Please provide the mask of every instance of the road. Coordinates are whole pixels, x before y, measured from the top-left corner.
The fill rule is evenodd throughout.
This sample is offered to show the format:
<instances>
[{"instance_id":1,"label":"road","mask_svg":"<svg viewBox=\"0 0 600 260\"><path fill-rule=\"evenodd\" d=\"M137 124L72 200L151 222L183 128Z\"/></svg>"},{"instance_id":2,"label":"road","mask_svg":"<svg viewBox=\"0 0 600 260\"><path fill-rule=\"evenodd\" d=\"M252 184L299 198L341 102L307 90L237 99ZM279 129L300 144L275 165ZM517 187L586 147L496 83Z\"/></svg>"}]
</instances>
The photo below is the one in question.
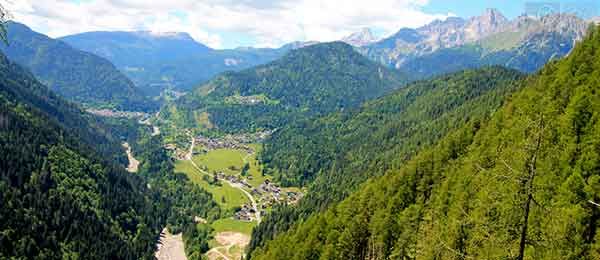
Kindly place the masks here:
<instances>
[{"instance_id":1,"label":"road","mask_svg":"<svg viewBox=\"0 0 600 260\"><path fill-rule=\"evenodd\" d=\"M125 147L128 158L129 164L127 168L127 171L134 173L138 171L139 164L140 164L138 160L133 156L131 147L129 145L126 141L124 144L123 142L123 147Z\"/></svg>"},{"instance_id":2,"label":"road","mask_svg":"<svg viewBox=\"0 0 600 260\"><path fill-rule=\"evenodd\" d=\"M229 180L222 179L220 180L225 182L232 187L238 189L244 193L246 197L250 200L252 208L254 209L255 213L255 217L257 221L259 225L261 221L260 211L258 209L258 205L255 200L253 196L243 188L244 187L240 184L230 182ZM206 175L211 176L209 173L201 169L193 160L193 151L195 144L195 139L192 135L191 139L191 143L190 150L186 156L186 159L190 161L194 168L201 173Z\"/></svg>"}]
</instances>

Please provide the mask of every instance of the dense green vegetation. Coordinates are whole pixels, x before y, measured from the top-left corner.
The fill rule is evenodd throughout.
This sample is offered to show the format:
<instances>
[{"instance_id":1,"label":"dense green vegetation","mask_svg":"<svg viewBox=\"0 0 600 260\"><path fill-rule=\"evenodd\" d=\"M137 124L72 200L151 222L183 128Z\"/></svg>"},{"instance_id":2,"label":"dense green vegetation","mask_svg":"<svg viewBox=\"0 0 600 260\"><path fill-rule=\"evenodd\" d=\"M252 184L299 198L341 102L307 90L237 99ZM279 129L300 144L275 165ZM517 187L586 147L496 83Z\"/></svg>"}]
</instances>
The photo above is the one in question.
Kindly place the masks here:
<instances>
[{"instance_id":1,"label":"dense green vegetation","mask_svg":"<svg viewBox=\"0 0 600 260\"><path fill-rule=\"evenodd\" d=\"M470 121L479 120L488 116L500 106L505 98L519 88L522 75L516 71L497 67L491 67L478 70L465 71L425 81L416 82L392 94L367 103L359 109L331 115L314 120L308 120L282 128L265 142L261 158L265 166L265 172L286 185L309 185L309 190L298 207L293 209L281 208L275 209L255 231L251 246L251 250L292 224L298 218L326 208L331 204L344 198L370 177L381 176L388 170L397 168L402 165L418 151L433 144L450 132L459 128Z\"/></svg>"},{"instance_id":2,"label":"dense green vegetation","mask_svg":"<svg viewBox=\"0 0 600 260\"><path fill-rule=\"evenodd\" d=\"M10 22L7 27L9 45L0 44L0 49L9 59L20 64L30 70L37 78L54 91L65 98L91 106L113 108L130 111L151 110L156 109L157 105L142 95L140 90L124 75L120 72L108 61L93 54L77 50L61 41L52 39L44 35L35 32L24 25L18 23Z\"/></svg>"},{"instance_id":3,"label":"dense green vegetation","mask_svg":"<svg viewBox=\"0 0 600 260\"><path fill-rule=\"evenodd\" d=\"M372 62L354 51L352 47L342 42L315 45L292 51L277 61L240 72L225 73L202 85L170 106L162 110L162 116L181 127L196 127L200 125L210 125L220 131L227 132L254 131L277 128L304 116L318 115L359 106L364 101L378 97L402 86L405 81L398 74ZM209 123L199 121L203 112L208 114ZM229 102L234 96L237 102ZM247 97L245 101L241 101L242 97Z\"/></svg>"},{"instance_id":4,"label":"dense green vegetation","mask_svg":"<svg viewBox=\"0 0 600 260\"><path fill-rule=\"evenodd\" d=\"M28 72L0 55L0 204L0 258L16 257L50 259L73 258L95 259L126 258L146 258L153 254L155 240L164 220L162 208L155 207L154 198L159 196L154 190L148 189L141 178L128 174L122 166L114 163L126 161L119 141L107 134L101 123L71 104L58 97L41 84Z\"/></svg>"},{"instance_id":5,"label":"dense green vegetation","mask_svg":"<svg viewBox=\"0 0 600 260\"><path fill-rule=\"evenodd\" d=\"M600 207L596 204L600 199L599 151L600 147L600 94L598 90L600 75L600 29L593 28L583 43L577 45L571 54L562 61L550 63L539 73L525 80L523 89L516 93L488 120L474 121L444 138L436 147L422 151L407 163L381 177L373 179L341 203L321 214L315 215L255 252L252 259L468 259L598 259L600 255Z\"/></svg>"},{"instance_id":6,"label":"dense green vegetation","mask_svg":"<svg viewBox=\"0 0 600 260\"><path fill-rule=\"evenodd\" d=\"M420 147L432 144L450 130L462 125L470 119L484 117L500 105L503 99L517 87L516 82L521 79L521 73L499 67L491 67L478 70L465 71L430 80L414 83L390 95L367 103L359 109L337 113L316 119L305 120L282 128L265 142L261 158L266 167L266 172L273 175L285 185L306 185L321 171L326 172L333 167L345 172L346 177L350 171L363 172L367 168L376 169L382 173L388 168L399 165Z\"/></svg>"},{"instance_id":7,"label":"dense green vegetation","mask_svg":"<svg viewBox=\"0 0 600 260\"><path fill-rule=\"evenodd\" d=\"M62 99L38 82L29 72L0 54L0 201L3 206L0 210L0 258L19 257L49 259L79 258L86 259L131 259L150 258L154 255L155 243L162 228L166 225L174 232L183 231L190 249L189 255L202 253L200 247L190 246L210 240L203 232L194 230L196 216L211 220L220 218L220 210L210 194L190 182L183 174L173 174L172 162L163 149L159 137L152 138L145 129L138 130L134 122L106 121L85 113L77 106ZM127 162L120 138L126 139L134 145L135 154L141 162L138 174L130 174L121 166Z\"/></svg>"}]
</instances>

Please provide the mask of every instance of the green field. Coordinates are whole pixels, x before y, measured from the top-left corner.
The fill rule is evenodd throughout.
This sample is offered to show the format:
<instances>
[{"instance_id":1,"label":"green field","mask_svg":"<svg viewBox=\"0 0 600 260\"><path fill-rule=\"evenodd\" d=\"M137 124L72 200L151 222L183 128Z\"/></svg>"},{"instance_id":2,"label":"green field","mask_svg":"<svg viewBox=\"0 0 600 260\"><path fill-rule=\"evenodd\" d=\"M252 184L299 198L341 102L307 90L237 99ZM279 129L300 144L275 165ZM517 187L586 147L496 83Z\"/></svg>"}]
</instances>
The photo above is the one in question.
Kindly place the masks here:
<instances>
[{"instance_id":1,"label":"green field","mask_svg":"<svg viewBox=\"0 0 600 260\"><path fill-rule=\"evenodd\" d=\"M180 172L186 174L191 181L199 185L205 189L213 195L214 200L218 203L221 208L225 210L229 210L233 208L241 206L242 204L249 203L248 198L239 190L230 186L226 183L224 183L220 186L212 185L202 179L203 174L194 168L190 161L177 161L175 165L175 171Z\"/></svg>"},{"instance_id":2,"label":"green field","mask_svg":"<svg viewBox=\"0 0 600 260\"><path fill-rule=\"evenodd\" d=\"M266 177L262 175L262 167L259 162L256 158L257 154L261 151L262 147L260 144L252 144L250 145L249 145L255 152L251 155L246 158L246 160L249 164L250 168L249 173L250 177L251 175L253 179L248 181L252 186L257 187L267 179Z\"/></svg>"},{"instance_id":3,"label":"green field","mask_svg":"<svg viewBox=\"0 0 600 260\"><path fill-rule=\"evenodd\" d=\"M260 144L251 144L250 146L256 151L252 154L249 154L242 150L230 149L219 149L211 151L205 154L197 155L193 158L194 162L201 167L205 167L209 173L216 172L223 172L229 175L239 175L245 163L249 163L250 168L248 172L251 177L252 175L252 180L248 180L249 183L255 187L264 182L267 178L262 175L262 169L260 164L255 157L262 147Z\"/></svg>"},{"instance_id":4,"label":"green field","mask_svg":"<svg viewBox=\"0 0 600 260\"><path fill-rule=\"evenodd\" d=\"M207 171L211 173L221 171L227 174L239 174L244 164L243 158L247 155L244 151L231 149L217 149L204 154L194 156L193 161L198 165L207 167ZM234 170L230 169L230 167L236 168Z\"/></svg>"},{"instance_id":5,"label":"green field","mask_svg":"<svg viewBox=\"0 0 600 260\"><path fill-rule=\"evenodd\" d=\"M242 233L247 235L251 235L252 230L255 225L256 227L256 221L249 222L236 220L231 218L224 218L226 219L221 219L214 222L211 225L215 232L217 233L229 231Z\"/></svg>"}]
</instances>

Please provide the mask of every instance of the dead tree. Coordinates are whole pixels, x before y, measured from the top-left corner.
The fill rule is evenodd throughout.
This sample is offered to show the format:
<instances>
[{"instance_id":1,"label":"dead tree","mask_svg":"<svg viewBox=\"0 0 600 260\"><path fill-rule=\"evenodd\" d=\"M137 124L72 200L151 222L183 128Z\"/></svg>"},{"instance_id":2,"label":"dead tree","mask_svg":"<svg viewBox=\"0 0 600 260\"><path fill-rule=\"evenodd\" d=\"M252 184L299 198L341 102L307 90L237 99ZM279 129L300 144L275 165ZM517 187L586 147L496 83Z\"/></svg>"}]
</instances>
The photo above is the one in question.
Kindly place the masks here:
<instances>
[{"instance_id":1,"label":"dead tree","mask_svg":"<svg viewBox=\"0 0 600 260\"><path fill-rule=\"evenodd\" d=\"M520 236L519 249L517 260L523 260L527 240L528 224L532 202L535 202L534 197L534 181L537 174L537 162L542 143L544 132L544 120L543 115L540 115L539 123L537 127L538 132L532 147L526 147L529 152L529 157L526 162L526 169L527 173L523 181L523 185L525 189L526 198L524 202L524 207L523 223L521 227L521 232Z\"/></svg>"}]
</instances>

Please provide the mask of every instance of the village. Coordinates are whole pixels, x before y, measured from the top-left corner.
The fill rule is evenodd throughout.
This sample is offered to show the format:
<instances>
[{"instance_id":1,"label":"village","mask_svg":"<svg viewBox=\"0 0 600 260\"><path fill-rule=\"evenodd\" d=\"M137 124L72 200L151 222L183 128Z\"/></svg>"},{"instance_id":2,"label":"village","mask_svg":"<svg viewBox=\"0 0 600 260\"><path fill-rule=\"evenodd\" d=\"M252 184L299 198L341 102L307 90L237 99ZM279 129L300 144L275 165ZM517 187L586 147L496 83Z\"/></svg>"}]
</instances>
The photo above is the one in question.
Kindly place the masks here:
<instances>
[{"instance_id":1,"label":"village","mask_svg":"<svg viewBox=\"0 0 600 260\"><path fill-rule=\"evenodd\" d=\"M295 205L301 199L303 195L301 192L291 191L283 191L284 189L267 179L257 187L253 186L248 182L252 180L252 176L230 175L223 172L218 172L213 175L214 180L211 182L221 181L228 182L231 186L236 186L249 191L250 195L255 198L256 210L254 208L250 203L246 203L240 206L239 210L234 213L234 219L244 221L253 221L257 220L257 209L259 216L265 216L267 209L278 203Z\"/></svg>"},{"instance_id":2,"label":"village","mask_svg":"<svg viewBox=\"0 0 600 260\"><path fill-rule=\"evenodd\" d=\"M225 182L232 186L244 190L252 200L239 206L234 213L233 218L240 221L259 221L260 216L265 216L268 210L275 204L295 204L302 198L303 194L299 191L282 188L278 185L267 178L259 184L254 180L252 175L247 174L243 168L235 167L230 167L226 169L227 173L224 171L213 171L209 173L209 169L204 165L198 165L199 170L207 174L202 178L213 185L221 185L217 182ZM166 145L165 148L172 151L172 156L179 160L190 160L192 156L202 155L218 149L226 149L237 150L247 154L245 159L257 152L251 144L262 142L275 131L265 131L249 134L245 134L227 135L219 138L214 138L198 135L192 138L192 147L185 149L179 149L174 145Z\"/></svg>"},{"instance_id":3,"label":"village","mask_svg":"<svg viewBox=\"0 0 600 260\"><path fill-rule=\"evenodd\" d=\"M193 149L192 156L201 154L218 149L232 149L241 150L249 154L253 154L255 151L248 145L252 143L259 143L263 141L276 130L272 130L268 131L265 131L248 134L243 134L227 135L223 137L213 138L201 135L194 136L194 146L199 148L197 149ZM186 156L189 156L189 149L182 149L173 144L166 144L164 148L172 152L173 156L176 160L186 160Z\"/></svg>"},{"instance_id":4,"label":"village","mask_svg":"<svg viewBox=\"0 0 600 260\"><path fill-rule=\"evenodd\" d=\"M251 190L251 194L257 199L258 208L260 216L266 216L266 210L274 205L279 203L284 204L296 204L303 195L299 192L295 192L289 191L284 193L280 187L268 180L266 180L256 188L252 186L245 180L241 180L235 176L223 176L231 182L236 181L238 183ZM253 207L247 204L243 204L239 211L235 212L234 218L243 221L251 221L255 220L253 217L256 213Z\"/></svg>"},{"instance_id":5,"label":"village","mask_svg":"<svg viewBox=\"0 0 600 260\"><path fill-rule=\"evenodd\" d=\"M85 111L91 114L103 117L122 118L138 118L141 120L147 120L151 115L147 113L141 112L120 111L108 109L88 109Z\"/></svg>"}]
</instances>

